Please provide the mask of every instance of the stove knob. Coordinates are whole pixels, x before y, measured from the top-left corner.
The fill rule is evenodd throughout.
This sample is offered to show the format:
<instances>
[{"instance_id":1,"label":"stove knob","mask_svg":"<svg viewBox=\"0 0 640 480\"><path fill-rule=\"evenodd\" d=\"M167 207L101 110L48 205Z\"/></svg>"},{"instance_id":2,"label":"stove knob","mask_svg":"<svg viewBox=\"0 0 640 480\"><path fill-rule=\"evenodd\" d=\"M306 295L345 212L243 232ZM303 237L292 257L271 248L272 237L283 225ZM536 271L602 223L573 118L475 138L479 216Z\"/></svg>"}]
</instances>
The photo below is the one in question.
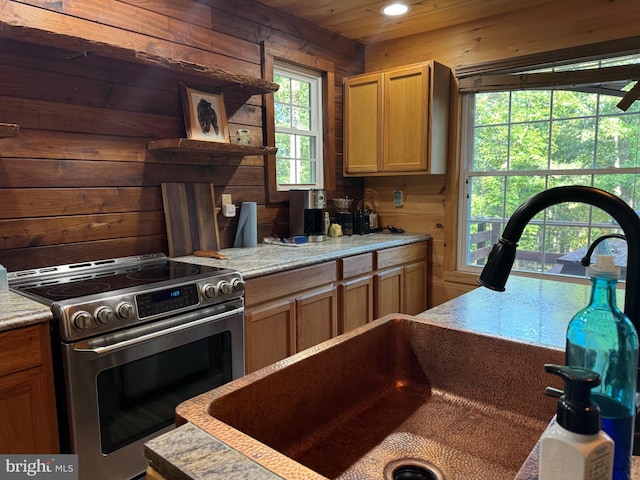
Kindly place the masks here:
<instances>
[{"instance_id":1,"label":"stove knob","mask_svg":"<svg viewBox=\"0 0 640 480\"><path fill-rule=\"evenodd\" d=\"M88 329L91 324L92 317L91 314L85 311L77 311L72 317L73 324L79 329L82 330Z\"/></svg>"},{"instance_id":2,"label":"stove knob","mask_svg":"<svg viewBox=\"0 0 640 480\"><path fill-rule=\"evenodd\" d=\"M134 314L134 309L132 304L128 302L122 302L117 306L116 313L120 319L125 320L130 319Z\"/></svg>"},{"instance_id":3,"label":"stove knob","mask_svg":"<svg viewBox=\"0 0 640 480\"><path fill-rule=\"evenodd\" d=\"M218 287L210 283L206 283L202 288L202 293L204 297L210 299L216 297L218 294Z\"/></svg>"},{"instance_id":4,"label":"stove knob","mask_svg":"<svg viewBox=\"0 0 640 480\"><path fill-rule=\"evenodd\" d=\"M232 293L233 292L233 288L232 284L227 281L223 280L218 283L217 287L219 291L222 295L228 295Z\"/></svg>"},{"instance_id":5,"label":"stove knob","mask_svg":"<svg viewBox=\"0 0 640 480\"><path fill-rule=\"evenodd\" d=\"M97 308L95 315L96 319L99 324L106 324L112 321L114 317L114 313L111 308L104 306Z\"/></svg>"},{"instance_id":6,"label":"stove knob","mask_svg":"<svg viewBox=\"0 0 640 480\"><path fill-rule=\"evenodd\" d=\"M233 291L236 292L242 292L245 290L245 286L246 284L244 280L240 279L234 279L232 283Z\"/></svg>"}]
</instances>

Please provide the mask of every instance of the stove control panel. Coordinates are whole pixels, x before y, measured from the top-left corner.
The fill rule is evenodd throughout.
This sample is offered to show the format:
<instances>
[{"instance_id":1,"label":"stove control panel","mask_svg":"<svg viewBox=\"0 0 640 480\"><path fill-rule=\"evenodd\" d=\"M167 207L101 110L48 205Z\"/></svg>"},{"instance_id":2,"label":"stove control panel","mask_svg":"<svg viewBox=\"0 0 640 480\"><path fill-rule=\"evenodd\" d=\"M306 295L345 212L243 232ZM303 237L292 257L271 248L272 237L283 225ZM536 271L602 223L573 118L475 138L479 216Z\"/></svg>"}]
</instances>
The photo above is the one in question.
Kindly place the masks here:
<instances>
[{"instance_id":1,"label":"stove control panel","mask_svg":"<svg viewBox=\"0 0 640 480\"><path fill-rule=\"evenodd\" d=\"M200 301L196 284L190 284L146 294L137 295L136 300L139 318L144 318L163 313L175 310L179 310L188 306L197 305Z\"/></svg>"},{"instance_id":2,"label":"stove control panel","mask_svg":"<svg viewBox=\"0 0 640 480\"><path fill-rule=\"evenodd\" d=\"M236 272L163 288L150 288L146 291L121 291L119 295L114 291L111 295L87 297L81 302L70 301L54 302L52 308L55 317L60 320L61 336L66 341L81 339L119 329L137 323L164 318L242 297L245 287L245 282Z\"/></svg>"}]
</instances>

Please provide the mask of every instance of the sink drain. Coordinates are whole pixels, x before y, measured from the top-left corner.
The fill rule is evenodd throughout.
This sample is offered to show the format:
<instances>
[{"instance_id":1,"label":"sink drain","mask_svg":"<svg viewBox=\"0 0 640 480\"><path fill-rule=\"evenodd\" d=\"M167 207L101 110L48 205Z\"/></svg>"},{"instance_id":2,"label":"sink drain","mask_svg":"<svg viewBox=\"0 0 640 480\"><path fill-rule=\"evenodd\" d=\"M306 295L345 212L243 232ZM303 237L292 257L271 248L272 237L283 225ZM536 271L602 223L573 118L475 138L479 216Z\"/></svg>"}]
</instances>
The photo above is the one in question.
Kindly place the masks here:
<instances>
[{"instance_id":1,"label":"sink drain","mask_svg":"<svg viewBox=\"0 0 640 480\"><path fill-rule=\"evenodd\" d=\"M400 459L390 463L384 469L384 480L445 480L445 477L439 469L433 465L425 461L417 459Z\"/></svg>"}]
</instances>

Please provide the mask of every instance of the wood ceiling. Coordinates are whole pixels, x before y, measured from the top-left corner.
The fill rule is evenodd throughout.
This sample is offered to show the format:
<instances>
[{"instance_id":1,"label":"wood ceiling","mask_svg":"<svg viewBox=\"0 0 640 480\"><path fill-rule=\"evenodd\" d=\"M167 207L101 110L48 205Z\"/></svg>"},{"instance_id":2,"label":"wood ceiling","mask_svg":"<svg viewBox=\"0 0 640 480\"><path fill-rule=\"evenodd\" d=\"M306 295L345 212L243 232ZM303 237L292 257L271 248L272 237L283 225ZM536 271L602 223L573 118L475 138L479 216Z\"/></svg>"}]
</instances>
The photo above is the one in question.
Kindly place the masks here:
<instances>
[{"instance_id":1,"label":"wood ceiling","mask_svg":"<svg viewBox=\"0 0 640 480\"><path fill-rule=\"evenodd\" d=\"M554 1L553 0L418 0L271 0L258 0L263 4L311 22L319 26L365 44L369 44L433 30L444 28L522 9ZM407 14L397 17L386 17L381 12L381 8L396 1L410 5L411 9Z\"/></svg>"}]
</instances>

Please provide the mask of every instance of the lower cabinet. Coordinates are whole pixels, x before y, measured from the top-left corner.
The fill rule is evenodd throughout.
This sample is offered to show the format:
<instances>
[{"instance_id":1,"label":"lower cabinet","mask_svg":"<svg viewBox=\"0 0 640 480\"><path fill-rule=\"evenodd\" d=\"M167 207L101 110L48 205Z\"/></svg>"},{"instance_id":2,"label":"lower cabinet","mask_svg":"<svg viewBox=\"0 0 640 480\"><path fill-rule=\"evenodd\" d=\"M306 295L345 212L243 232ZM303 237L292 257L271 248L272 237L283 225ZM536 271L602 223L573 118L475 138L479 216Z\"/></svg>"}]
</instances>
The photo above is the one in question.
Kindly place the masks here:
<instances>
[{"instance_id":1,"label":"lower cabinet","mask_svg":"<svg viewBox=\"0 0 640 480\"><path fill-rule=\"evenodd\" d=\"M410 315L415 315L427 310L427 272L427 241L386 249L377 252L377 268L374 278L374 296L375 300L374 311L375 318L379 318L391 313L402 313Z\"/></svg>"},{"instance_id":2,"label":"lower cabinet","mask_svg":"<svg viewBox=\"0 0 640 480\"><path fill-rule=\"evenodd\" d=\"M247 280L245 294L245 322L246 372L251 372L336 336L338 323L336 276L336 268L335 261L315 265Z\"/></svg>"},{"instance_id":3,"label":"lower cabinet","mask_svg":"<svg viewBox=\"0 0 640 480\"><path fill-rule=\"evenodd\" d=\"M341 334L372 321L374 317L373 300L374 296L373 289L373 262L374 252L366 253L342 258L338 261L339 269L339 333Z\"/></svg>"},{"instance_id":4,"label":"lower cabinet","mask_svg":"<svg viewBox=\"0 0 640 480\"><path fill-rule=\"evenodd\" d=\"M374 317L373 310L373 280L371 276L366 276L353 280L345 281L339 286L340 300L339 333L344 333L372 321Z\"/></svg>"},{"instance_id":5,"label":"lower cabinet","mask_svg":"<svg viewBox=\"0 0 640 480\"><path fill-rule=\"evenodd\" d=\"M245 356L247 373L256 370L390 313L403 313L414 315L425 311L427 307L427 241L346 257L332 261L246 280L245 301Z\"/></svg>"},{"instance_id":6,"label":"lower cabinet","mask_svg":"<svg viewBox=\"0 0 640 480\"><path fill-rule=\"evenodd\" d=\"M0 452L7 454L34 454L59 453L59 448L48 324L47 323L10 330L0 333L0 419Z\"/></svg>"},{"instance_id":7,"label":"lower cabinet","mask_svg":"<svg viewBox=\"0 0 640 480\"><path fill-rule=\"evenodd\" d=\"M294 302L291 298L280 302L271 303L261 307L253 308L245 308L245 368L247 373L258 369L296 353L295 322L295 315Z\"/></svg>"},{"instance_id":8,"label":"lower cabinet","mask_svg":"<svg viewBox=\"0 0 640 480\"><path fill-rule=\"evenodd\" d=\"M312 347L337 335L337 325L338 321L337 306L337 290L335 286L331 286L320 290L307 293L300 296L295 299L295 304L296 351L300 351Z\"/></svg>"}]
</instances>

